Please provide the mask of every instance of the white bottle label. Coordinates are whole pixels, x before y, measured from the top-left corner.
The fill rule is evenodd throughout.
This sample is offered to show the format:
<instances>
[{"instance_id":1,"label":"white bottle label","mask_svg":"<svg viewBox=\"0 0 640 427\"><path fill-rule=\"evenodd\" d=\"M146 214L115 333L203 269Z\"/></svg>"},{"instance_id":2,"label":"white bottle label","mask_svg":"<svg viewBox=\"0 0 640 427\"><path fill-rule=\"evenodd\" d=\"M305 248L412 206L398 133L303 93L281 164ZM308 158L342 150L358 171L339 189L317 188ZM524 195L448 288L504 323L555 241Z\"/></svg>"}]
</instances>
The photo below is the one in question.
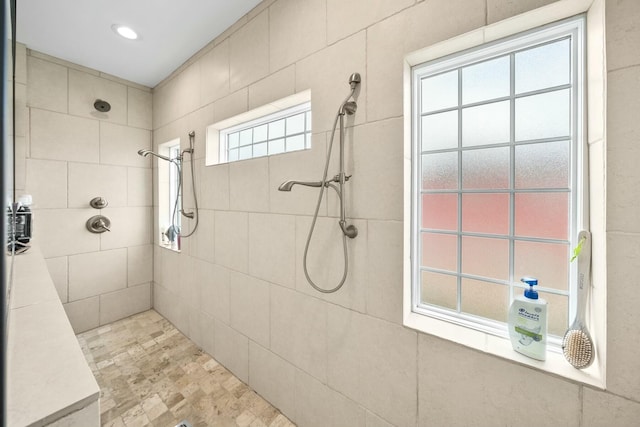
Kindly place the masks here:
<instances>
[{"instance_id":1,"label":"white bottle label","mask_svg":"<svg viewBox=\"0 0 640 427\"><path fill-rule=\"evenodd\" d=\"M545 360L546 354L546 339L547 329L546 302L539 299L537 304L533 304L523 301L515 300L510 311L509 332L512 345L515 350L527 356L540 360Z\"/></svg>"}]
</instances>

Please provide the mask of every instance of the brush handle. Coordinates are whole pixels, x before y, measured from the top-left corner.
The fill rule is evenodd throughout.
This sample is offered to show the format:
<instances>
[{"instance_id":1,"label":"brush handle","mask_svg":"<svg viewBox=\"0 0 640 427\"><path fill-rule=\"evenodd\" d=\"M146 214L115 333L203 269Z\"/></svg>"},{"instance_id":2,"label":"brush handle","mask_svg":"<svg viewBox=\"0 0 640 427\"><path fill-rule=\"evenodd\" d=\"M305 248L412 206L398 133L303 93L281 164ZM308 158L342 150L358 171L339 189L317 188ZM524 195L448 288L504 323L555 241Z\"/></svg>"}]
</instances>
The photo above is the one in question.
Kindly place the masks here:
<instances>
[{"instance_id":1,"label":"brush handle","mask_svg":"<svg viewBox=\"0 0 640 427\"><path fill-rule=\"evenodd\" d=\"M582 246L582 248L577 260L578 264L577 266L578 284L577 282L578 304L575 322L579 322L583 325L585 325L585 317L587 300L591 285L590 275L591 273L591 232L583 230L578 233L578 242L584 239Z\"/></svg>"}]
</instances>

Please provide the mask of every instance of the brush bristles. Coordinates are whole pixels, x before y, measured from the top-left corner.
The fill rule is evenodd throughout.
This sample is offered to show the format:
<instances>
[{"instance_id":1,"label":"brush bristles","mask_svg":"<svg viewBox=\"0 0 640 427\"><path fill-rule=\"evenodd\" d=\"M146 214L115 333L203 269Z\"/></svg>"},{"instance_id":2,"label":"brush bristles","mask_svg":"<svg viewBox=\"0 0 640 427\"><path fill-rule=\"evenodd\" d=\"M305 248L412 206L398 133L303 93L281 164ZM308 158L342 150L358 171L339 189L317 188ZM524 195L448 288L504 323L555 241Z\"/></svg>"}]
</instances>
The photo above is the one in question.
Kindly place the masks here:
<instances>
[{"instance_id":1,"label":"brush bristles","mask_svg":"<svg viewBox=\"0 0 640 427\"><path fill-rule=\"evenodd\" d=\"M568 330L564 337L562 345L564 356L569 363L576 368L581 369L588 367L592 363L594 354L593 349L593 345L590 336L582 330Z\"/></svg>"}]
</instances>

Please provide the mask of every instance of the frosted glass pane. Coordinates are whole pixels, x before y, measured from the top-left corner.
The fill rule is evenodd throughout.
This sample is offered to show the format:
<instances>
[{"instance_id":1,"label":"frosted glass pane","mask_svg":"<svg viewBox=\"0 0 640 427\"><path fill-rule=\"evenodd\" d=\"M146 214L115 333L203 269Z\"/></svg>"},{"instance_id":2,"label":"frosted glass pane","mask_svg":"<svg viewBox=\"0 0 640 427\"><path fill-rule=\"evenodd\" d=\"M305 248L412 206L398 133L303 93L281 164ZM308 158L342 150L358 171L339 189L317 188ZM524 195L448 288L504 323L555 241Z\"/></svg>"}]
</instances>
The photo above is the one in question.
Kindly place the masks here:
<instances>
[{"instance_id":1,"label":"frosted glass pane","mask_svg":"<svg viewBox=\"0 0 640 427\"><path fill-rule=\"evenodd\" d=\"M268 143L264 142L263 143L255 144L253 147L253 157L259 157L267 155L267 144Z\"/></svg>"},{"instance_id":2,"label":"frosted glass pane","mask_svg":"<svg viewBox=\"0 0 640 427\"><path fill-rule=\"evenodd\" d=\"M461 284L461 311L470 314L503 322L507 321L509 304L509 288L505 285L501 285L493 283L477 280L463 278Z\"/></svg>"},{"instance_id":3,"label":"frosted glass pane","mask_svg":"<svg viewBox=\"0 0 640 427\"><path fill-rule=\"evenodd\" d=\"M254 133L253 137L255 142L265 141L267 138L267 125L265 124L254 128Z\"/></svg>"},{"instance_id":4,"label":"frosted glass pane","mask_svg":"<svg viewBox=\"0 0 640 427\"><path fill-rule=\"evenodd\" d=\"M568 188L569 184L569 141L560 141L558 142L520 145L515 147L515 182L516 188Z\"/></svg>"},{"instance_id":5,"label":"frosted glass pane","mask_svg":"<svg viewBox=\"0 0 640 427\"><path fill-rule=\"evenodd\" d=\"M569 89L516 99L515 112L515 133L516 141L520 141L556 137L568 137L570 134L570 92Z\"/></svg>"},{"instance_id":6,"label":"frosted glass pane","mask_svg":"<svg viewBox=\"0 0 640 427\"><path fill-rule=\"evenodd\" d=\"M305 148L305 141L304 136L303 134L292 137L287 137L286 140L286 151L292 151L301 150Z\"/></svg>"},{"instance_id":7,"label":"frosted glass pane","mask_svg":"<svg viewBox=\"0 0 640 427\"><path fill-rule=\"evenodd\" d=\"M269 139L279 138L284 136L285 130L285 126L284 119L282 119L268 124L269 130Z\"/></svg>"},{"instance_id":8,"label":"frosted glass pane","mask_svg":"<svg viewBox=\"0 0 640 427\"><path fill-rule=\"evenodd\" d=\"M508 240L464 236L462 239L462 273L467 274L503 280L507 280L509 276L509 245Z\"/></svg>"},{"instance_id":9,"label":"frosted glass pane","mask_svg":"<svg viewBox=\"0 0 640 427\"><path fill-rule=\"evenodd\" d=\"M451 111L449 112L441 113L422 117L422 151L454 148L458 147L458 111Z\"/></svg>"},{"instance_id":10,"label":"frosted glass pane","mask_svg":"<svg viewBox=\"0 0 640 427\"><path fill-rule=\"evenodd\" d=\"M510 142L510 117L509 100L485 105L463 109L462 118L462 146L473 146L489 144Z\"/></svg>"},{"instance_id":11,"label":"frosted glass pane","mask_svg":"<svg viewBox=\"0 0 640 427\"><path fill-rule=\"evenodd\" d=\"M228 147L230 148L234 148L238 147L239 141L239 133L236 132L228 135Z\"/></svg>"},{"instance_id":12,"label":"frosted glass pane","mask_svg":"<svg viewBox=\"0 0 640 427\"><path fill-rule=\"evenodd\" d=\"M548 305L547 311L548 315L548 334L563 337L569 325L569 319L568 315L569 309L569 301L567 296L552 294L543 292L539 292L539 296L547 301ZM522 294L521 290L518 294Z\"/></svg>"},{"instance_id":13,"label":"frosted glass pane","mask_svg":"<svg viewBox=\"0 0 640 427\"><path fill-rule=\"evenodd\" d=\"M432 77L421 79L422 113L454 107L458 106L458 72L456 70Z\"/></svg>"},{"instance_id":14,"label":"frosted glass pane","mask_svg":"<svg viewBox=\"0 0 640 427\"><path fill-rule=\"evenodd\" d=\"M421 288L420 301L424 304L429 304L456 310L457 308L457 280L456 276L447 275L425 271L421 273Z\"/></svg>"},{"instance_id":15,"label":"frosted glass pane","mask_svg":"<svg viewBox=\"0 0 640 427\"><path fill-rule=\"evenodd\" d=\"M515 89L517 94L561 85L570 83L570 39L566 39L517 53L515 56Z\"/></svg>"},{"instance_id":16,"label":"frosted glass pane","mask_svg":"<svg viewBox=\"0 0 640 427\"><path fill-rule=\"evenodd\" d=\"M284 139L277 139L268 142L268 147L269 155L275 154L282 153L285 151Z\"/></svg>"},{"instance_id":17,"label":"frosted glass pane","mask_svg":"<svg viewBox=\"0 0 640 427\"><path fill-rule=\"evenodd\" d=\"M457 243L458 237L454 235L431 233L421 233L421 253L422 257L421 264L422 267L428 267L441 270L445 270L457 272L457 256L458 252Z\"/></svg>"},{"instance_id":18,"label":"frosted glass pane","mask_svg":"<svg viewBox=\"0 0 640 427\"><path fill-rule=\"evenodd\" d=\"M467 104L508 96L510 92L510 60L508 56L505 56L473 65L462 69L462 100L463 104Z\"/></svg>"},{"instance_id":19,"label":"frosted glass pane","mask_svg":"<svg viewBox=\"0 0 640 427\"><path fill-rule=\"evenodd\" d=\"M464 151L462 154L462 189L509 189L510 156L508 147L501 147L499 148L485 149Z\"/></svg>"},{"instance_id":20,"label":"frosted glass pane","mask_svg":"<svg viewBox=\"0 0 640 427\"><path fill-rule=\"evenodd\" d=\"M252 139L252 129L247 129L240 132L240 146L244 146L252 144L253 140Z\"/></svg>"},{"instance_id":21,"label":"frosted glass pane","mask_svg":"<svg viewBox=\"0 0 640 427\"><path fill-rule=\"evenodd\" d=\"M538 278L540 286L562 290L568 290L569 270L569 265L570 253L568 244L559 244L519 241L515 241L515 273L514 277L517 281L520 277L531 276Z\"/></svg>"},{"instance_id":22,"label":"frosted glass pane","mask_svg":"<svg viewBox=\"0 0 640 427\"><path fill-rule=\"evenodd\" d=\"M425 228L445 230L457 230L457 220L458 198L457 194L422 194L422 218L421 227Z\"/></svg>"},{"instance_id":23,"label":"frosted glass pane","mask_svg":"<svg viewBox=\"0 0 640 427\"><path fill-rule=\"evenodd\" d=\"M515 232L517 236L537 237L561 239L568 239L568 233L569 199L568 193L524 193L515 195Z\"/></svg>"},{"instance_id":24,"label":"frosted glass pane","mask_svg":"<svg viewBox=\"0 0 640 427\"><path fill-rule=\"evenodd\" d=\"M250 145L246 146L240 147L239 152L239 160L248 159L252 157L252 146Z\"/></svg>"},{"instance_id":25,"label":"frosted glass pane","mask_svg":"<svg viewBox=\"0 0 640 427\"><path fill-rule=\"evenodd\" d=\"M310 148L311 146L311 133L306 133L305 136L305 146L306 148Z\"/></svg>"},{"instance_id":26,"label":"frosted glass pane","mask_svg":"<svg viewBox=\"0 0 640 427\"><path fill-rule=\"evenodd\" d=\"M238 148L229 150L228 155L228 161L234 161L238 160Z\"/></svg>"},{"instance_id":27,"label":"frosted glass pane","mask_svg":"<svg viewBox=\"0 0 640 427\"><path fill-rule=\"evenodd\" d=\"M506 235L509 230L509 194L463 194L462 199L462 232L471 232Z\"/></svg>"},{"instance_id":28,"label":"frosted glass pane","mask_svg":"<svg viewBox=\"0 0 640 427\"><path fill-rule=\"evenodd\" d=\"M449 152L447 153L442 153L422 155L422 188L430 190L439 189L458 189L458 152Z\"/></svg>"},{"instance_id":29,"label":"frosted glass pane","mask_svg":"<svg viewBox=\"0 0 640 427\"><path fill-rule=\"evenodd\" d=\"M286 135L290 135L304 132L304 113L301 113L294 116L286 118Z\"/></svg>"}]
</instances>

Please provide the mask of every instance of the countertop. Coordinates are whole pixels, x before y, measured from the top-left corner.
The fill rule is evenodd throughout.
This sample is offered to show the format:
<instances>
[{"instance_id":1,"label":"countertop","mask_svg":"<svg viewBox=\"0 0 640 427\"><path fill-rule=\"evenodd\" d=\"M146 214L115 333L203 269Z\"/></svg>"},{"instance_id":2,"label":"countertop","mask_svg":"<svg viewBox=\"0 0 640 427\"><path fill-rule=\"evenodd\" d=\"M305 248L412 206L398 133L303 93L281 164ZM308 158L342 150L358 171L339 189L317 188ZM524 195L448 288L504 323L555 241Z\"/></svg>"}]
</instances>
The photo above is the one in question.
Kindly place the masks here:
<instances>
[{"instance_id":1,"label":"countertop","mask_svg":"<svg viewBox=\"0 0 640 427\"><path fill-rule=\"evenodd\" d=\"M15 256L8 325L7 364L7 425L16 427L29 426L44 426L96 402L99 398L99 387L84 357L49 274L45 261L37 247L32 247L28 252Z\"/></svg>"}]
</instances>

